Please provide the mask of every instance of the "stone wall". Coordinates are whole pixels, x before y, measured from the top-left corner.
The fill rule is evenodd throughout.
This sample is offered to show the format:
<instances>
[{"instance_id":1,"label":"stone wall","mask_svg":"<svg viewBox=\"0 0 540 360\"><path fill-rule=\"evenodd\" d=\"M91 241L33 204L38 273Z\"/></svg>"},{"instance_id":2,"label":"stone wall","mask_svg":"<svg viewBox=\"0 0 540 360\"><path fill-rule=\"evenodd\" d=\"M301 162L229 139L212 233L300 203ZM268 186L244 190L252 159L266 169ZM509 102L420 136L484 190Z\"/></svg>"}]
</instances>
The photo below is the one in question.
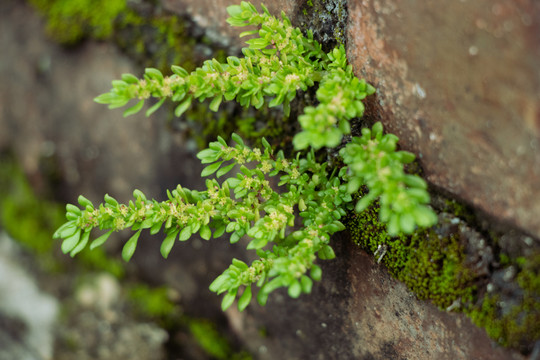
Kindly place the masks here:
<instances>
[{"instance_id":1,"label":"stone wall","mask_svg":"<svg viewBox=\"0 0 540 360\"><path fill-rule=\"evenodd\" d=\"M347 52L357 74L368 79L379 90L368 106L367 118L384 121L387 130L399 135L401 147L416 152L429 182L490 215L492 226L505 222L531 233L530 241L540 236L539 222L540 158L540 5L532 1L489 1L440 3L432 1L348 1ZM86 42L72 49L61 48L43 35L43 23L28 6L10 0L0 5L0 121L0 148L13 150L37 187L46 188L52 172L58 181L54 184L65 200L73 202L79 192L98 202L106 191L125 201L134 187L157 198L178 182L197 189L200 168L188 140L179 132L168 131L165 112L156 114L151 121L141 115L122 119L120 111L111 111L91 101L96 95L107 90L111 80L124 72L140 73L141 69L109 43ZM159 258L159 243L144 238L132 261L140 277L152 283L166 284L180 291L183 307L195 315L223 320L241 343L259 358L268 359L523 359L521 354L498 347L463 315L440 311L435 306L419 300L381 266L346 239L335 239L337 259L323 264L324 280L314 285L314 294L293 301L283 291L273 295L266 307L253 306L241 314L233 309L220 316L219 300L207 290L208 283L226 267L232 254L223 242L208 243L195 239L192 244L176 246L167 262ZM237 2L232 0L213 1L162 0L162 8L190 19L206 30L210 38L236 48L240 45L225 23L225 5ZM304 1L264 1L273 13L283 10L297 22Z\"/></svg>"}]
</instances>

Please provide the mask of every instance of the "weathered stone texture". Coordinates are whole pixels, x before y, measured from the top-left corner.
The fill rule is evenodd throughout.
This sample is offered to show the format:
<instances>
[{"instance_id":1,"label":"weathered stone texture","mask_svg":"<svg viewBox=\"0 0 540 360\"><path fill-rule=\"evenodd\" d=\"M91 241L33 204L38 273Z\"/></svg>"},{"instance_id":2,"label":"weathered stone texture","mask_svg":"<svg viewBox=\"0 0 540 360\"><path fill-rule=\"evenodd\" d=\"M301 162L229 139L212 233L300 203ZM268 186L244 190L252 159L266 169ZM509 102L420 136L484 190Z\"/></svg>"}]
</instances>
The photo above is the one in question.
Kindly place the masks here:
<instances>
[{"instance_id":1,"label":"weathered stone texture","mask_svg":"<svg viewBox=\"0 0 540 360\"><path fill-rule=\"evenodd\" d=\"M441 2L437 1L349 1L349 2L348 54L357 74L366 78L378 88L376 99L372 99L375 117L383 121L387 130L399 135L401 147L417 153L430 182L447 190L499 220L510 222L540 237L540 201L540 72L540 3L526 0Z\"/></svg>"},{"instance_id":2,"label":"weathered stone texture","mask_svg":"<svg viewBox=\"0 0 540 360\"><path fill-rule=\"evenodd\" d=\"M323 262L323 281L314 285L312 294L293 301L282 291L273 294L265 308L255 306L242 313L234 309L227 310L226 314L232 327L248 347L261 359L348 359L371 360L405 359L426 360L511 360L523 359L522 355L494 346L483 330L475 327L464 315L442 312L432 305L418 300L404 285L390 276L386 270L375 262L373 258L355 248L347 239L339 239L334 244L338 261ZM259 335L261 328L265 328L266 338Z\"/></svg>"}]
</instances>

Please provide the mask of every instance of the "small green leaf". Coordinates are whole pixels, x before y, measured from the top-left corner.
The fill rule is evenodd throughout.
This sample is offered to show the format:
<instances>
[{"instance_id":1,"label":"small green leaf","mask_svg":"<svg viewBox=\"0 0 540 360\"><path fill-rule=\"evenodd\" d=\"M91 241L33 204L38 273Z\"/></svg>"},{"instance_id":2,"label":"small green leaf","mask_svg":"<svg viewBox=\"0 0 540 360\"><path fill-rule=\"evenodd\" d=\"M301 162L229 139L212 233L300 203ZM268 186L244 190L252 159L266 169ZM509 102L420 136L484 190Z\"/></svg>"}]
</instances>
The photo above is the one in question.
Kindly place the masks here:
<instances>
[{"instance_id":1,"label":"small green leaf","mask_svg":"<svg viewBox=\"0 0 540 360\"><path fill-rule=\"evenodd\" d=\"M374 196L370 195L372 193L369 193L365 195L356 203L355 210L357 213L361 213L363 211L368 208L373 201L374 200Z\"/></svg>"},{"instance_id":2,"label":"small green leaf","mask_svg":"<svg viewBox=\"0 0 540 360\"><path fill-rule=\"evenodd\" d=\"M294 298L298 298L300 295L302 291L302 288L300 283L298 280L294 280L294 281L288 288L288 293L290 297Z\"/></svg>"},{"instance_id":3,"label":"small green leaf","mask_svg":"<svg viewBox=\"0 0 540 360\"><path fill-rule=\"evenodd\" d=\"M105 243L108 238L109 238L113 231L114 230L111 230L106 233L100 236L91 242L90 246L90 250L92 250L97 247L100 246Z\"/></svg>"},{"instance_id":4,"label":"small green leaf","mask_svg":"<svg viewBox=\"0 0 540 360\"><path fill-rule=\"evenodd\" d=\"M81 216L79 215L77 215L71 212L66 212L66 219L69 220L79 220L77 219Z\"/></svg>"},{"instance_id":5,"label":"small green leaf","mask_svg":"<svg viewBox=\"0 0 540 360\"><path fill-rule=\"evenodd\" d=\"M264 238L257 238L255 239L254 239L248 244L246 248L249 250L255 249L259 249L264 247L268 243L268 239ZM232 238L231 241L232 243Z\"/></svg>"},{"instance_id":6,"label":"small green leaf","mask_svg":"<svg viewBox=\"0 0 540 360\"><path fill-rule=\"evenodd\" d=\"M232 163L228 165L219 169L216 174L217 179L218 178L226 174L233 169L236 164L234 163Z\"/></svg>"},{"instance_id":7,"label":"small green leaf","mask_svg":"<svg viewBox=\"0 0 540 360\"><path fill-rule=\"evenodd\" d=\"M201 173L201 177L205 177L210 175L217 171L223 162L224 161L220 161L213 164L207 166L203 169Z\"/></svg>"},{"instance_id":8,"label":"small green leaf","mask_svg":"<svg viewBox=\"0 0 540 360\"><path fill-rule=\"evenodd\" d=\"M151 78L156 80L161 81L163 80L163 76L161 72L157 69L153 68L146 68L145 71L145 75L147 75Z\"/></svg>"},{"instance_id":9,"label":"small green leaf","mask_svg":"<svg viewBox=\"0 0 540 360\"><path fill-rule=\"evenodd\" d=\"M72 204L67 204L66 207L66 212L69 212L78 215L79 217L82 213L80 208Z\"/></svg>"},{"instance_id":10,"label":"small green leaf","mask_svg":"<svg viewBox=\"0 0 540 360\"><path fill-rule=\"evenodd\" d=\"M230 237L230 243L233 244L239 241L241 237L238 232L234 232ZM248 248L249 250L249 247Z\"/></svg>"},{"instance_id":11,"label":"small green leaf","mask_svg":"<svg viewBox=\"0 0 540 360\"><path fill-rule=\"evenodd\" d=\"M203 225L200 230L200 235L204 240L208 240L211 238L212 234L210 227L207 225Z\"/></svg>"},{"instance_id":12,"label":"small green leaf","mask_svg":"<svg viewBox=\"0 0 540 360\"><path fill-rule=\"evenodd\" d=\"M307 294L311 293L313 282L310 278L305 275L302 275L300 282L301 282L302 290L303 292Z\"/></svg>"},{"instance_id":13,"label":"small green leaf","mask_svg":"<svg viewBox=\"0 0 540 360\"><path fill-rule=\"evenodd\" d=\"M262 288L257 294L256 298L259 305L264 306L266 305L268 298L269 293L262 291Z\"/></svg>"},{"instance_id":14,"label":"small green leaf","mask_svg":"<svg viewBox=\"0 0 540 360\"><path fill-rule=\"evenodd\" d=\"M175 111L175 115L176 117L180 117L190 106L192 101L192 97L190 96L182 101L176 108Z\"/></svg>"},{"instance_id":15,"label":"small green leaf","mask_svg":"<svg viewBox=\"0 0 540 360\"><path fill-rule=\"evenodd\" d=\"M133 75L128 73L124 73L126 74L122 74L121 79L127 83L130 84L135 84L139 82L139 79Z\"/></svg>"},{"instance_id":16,"label":"small green leaf","mask_svg":"<svg viewBox=\"0 0 540 360\"><path fill-rule=\"evenodd\" d=\"M67 238L62 242L61 249L64 254L66 254L72 250L76 247L80 239L81 235L81 232L78 228L77 230L74 234Z\"/></svg>"},{"instance_id":17,"label":"small green leaf","mask_svg":"<svg viewBox=\"0 0 540 360\"><path fill-rule=\"evenodd\" d=\"M426 189L427 185L425 181L421 177L414 175L406 175L404 179L405 184L410 187L415 188L422 189Z\"/></svg>"},{"instance_id":18,"label":"small green leaf","mask_svg":"<svg viewBox=\"0 0 540 360\"><path fill-rule=\"evenodd\" d=\"M111 195L105 194L104 198L105 202L113 207L116 207L118 204L117 200L110 196Z\"/></svg>"},{"instance_id":19,"label":"small green leaf","mask_svg":"<svg viewBox=\"0 0 540 360\"><path fill-rule=\"evenodd\" d=\"M160 108L164 102L165 102L166 98L162 98L162 99L147 110L145 115L148 117Z\"/></svg>"},{"instance_id":20,"label":"small green leaf","mask_svg":"<svg viewBox=\"0 0 540 360\"><path fill-rule=\"evenodd\" d=\"M400 230L399 223L400 225L400 219L399 215L395 213L391 215L387 225L387 230L389 235L391 236L395 236L399 234Z\"/></svg>"},{"instance_id":21,"label":"small green leaf","mask_svg":"<svg viewBox=\"0 0 540 360\"><path fill-rule=\"evenodd\" d=\"M416 207L413 214L416 221L419 226L424 227L428 227L434 225L437 221L438 220L437 216L432 209L426 206L419 206L417 207Z\"/></svg>"},{"instance_id":22,"label":"small green leaf","mask_svg":"<svg viewBox=\"0 0 540 360\"><path fill-rule=\"evenodd\" d=\"M316 281L320 281L322 277L322 272L321 268L317 265L313 265L311 269L310 274L311 278Z\"/></svg>"},{"instance_id":23,"label":"small green leaf","mask_svg":"<svg viewBox=\"0 0 540 360\"><path fill-rule=\"evenodd\" d=\"M232 260L232 265L233 265L242 271L247 270L248 268L248 266L244 261L234 258Z\"/></svg>"},{"instance_id":24,"label":"small green leaf","mask_svg":"<svg viewBox=\"0 0 540 360\"><path fill-rule=\"evenodd\" d=\"M349 194L353 194L357 192L362 184L362 182L360 178L356 176L350 179L348 184L347 185L347 190Z\"/></svg>"},{"instance_id":25,"label":"small green leaf","mask_svg":"<svg viewBox=\"0 0 540 360\"><path fill-rule=\"evenodd\" d=\"M216 161L219 157L220 152L210 148L198 152L196 156L200 159L202 164L211 163Z\"/></svg>"},{"instance_id":26,"label":"small green leaf","mask_svg":"<svg viewBox=\"0 0 540 360\"><path fill-rule=\"evenodd\" d=\"M76 230L78 230L75 220L72 220L65 223L57 229L53 235L53 238L58 239L62 238L63 239L69 237L74 234Z\"/></svg>"},{"instance_id":27,"label":"small green leaf","mask_svg":"<svg viewBox=\"0 0 540 360\"><path fill-rule=\"evenodd\" d=\"M75 248L70 252L70 256L73 257L78 253L83 250L86 246L88 242L90 234L90 231L85 231L82 236L81 239Z\"/></svg>"},{"instance_id":28,"label":"small green leaf","mask_svg":"<svg viewBox=\"0 0 540 360\"><path fill-rule=\"evenodd\" d=\"M214 97L209 106L210 110L217 112L222 101L222 97L223 96L219 95L215 97Z\"/></svg>"},{"instance_id":29,"label":"small green leaf","mask_svg":"<svg viewBox=\"0 0 540 360\"><path fill-rule=\"evenodd\" d=\"M408 213L405 213L401 215L400 220L400 227L403 232L407 234L411 234L414 230L416 226L415 220L412 214Z\"/></svg>"},{"instance_id":30,"label":"small green leaf","mask_svg":"<svg viewBox=\"0 0 540 360\"><path fill-rule=\"evenodd\" d=\"M124 111L123 116L126 117L137 113L143 108L144 104L144 100L140 100L137 104L131 107Z\"/></svg>"},{"instance_id":31,"label":"small green leaf","mask_svg":"<svg viewBox=\"0 0 540 360\"><path fill-rule=\"evenodd\" d=\"M222 301L221 306L222 311L226 311L233 303L235 299L237 293L237 289L232 289L226 294L225 294Z\"/></svg>"},{"instance_id":32,"label":"small green leaf","mask_svg":"<svg viewBox=\"0 0 540 360\"><path fill-rule=\"evenodd\" d=\"M293 140L294 148L297 150L301 150L305 149L309 146L311 138L310 134L305 131L302 131L294 136Z\"/></svg>"},{"instance_id":33,"label":"small green leaf","mask_svg":"<svg viewBox=\"0 0 540 360\"><path fill-rule=\"evenodd\" d=\"M230 278L227 271L224 272L224 273L219 276L210 284L209 288L212 292L216 292L218 295L225 291L228 286L228 285Z\"/></svg>"},{"instance_id":34,"label":"small green leaf","mask_svg":"<svg viewBox=\"0 0 540 360\"><path fill-rule=\"evenodd\" d=\"M237 17L241 15L242 13L242 9L240 5L231 5L226 8L227 12L228 12L229 16L233 17Z\"/></svg>"},{"instance_id":35,"label":"small green leaf","mask_svg":"<svg viewBox=\"0 0 540 360\"><path fill-rule=\"evenodd\" d=\"M146 201L146 197L142 191L138 189L135 189L133 192L133 197L136 199L140 199L144 201Z\"/></svg>"},{"instance_id":36,"label":"small green leaf","mask_svg":"<svg viewBox=\"0 0 540 360\"><path fill-rule=\"evenodd\" d=\"M244 291L241 297L239 298L238 303L238 308L241 312L248 306L251 301L252 297L252 293L251 286L247 286L244 290Z\"/></svg>"},{"instance_id":37,"label":"small green leaf","mask_svg":"<svg viewBox=\"0 0 540 360\"><path fill-rule=\"evenodd\" d=\"M153 235L157 234L160 230L163 224L162 220L153 224L150 229L150 234ZM171 220L172 222L172 217Z\"/></svg>"},{"instance_id":38,"label":"small green leaf","mask_svg":"<svg viewBox=\"0 0 540 360\"><path fill-rule=\"evenodd\" d=\"M233 141L234 141L238 144L243 147L245 146L243 141L241 137L237 134L236 133L232 133L231 137Z\"/></svg>"},{"instance_id":39,"label":"small green leaf","mask_svg":"<svg viewBox=\"0 0 540 360\"><path fill-rule=\"evenodd\" d=\"M94 207L91 201L86 198L82 195L79 195L78 200L79 204L84 208L89 207L94 208Z\"/></svg>"},{"instance_id":40,"label":"small green leaf","mask_svg":"<svg viewBox=\"0 0 540 360\"><path fill-rule=\"evenodd\" d=\"M335 254L332 248L328 245L323 245L323 247L319 250L318 254L320 259L326 260L330 260L335 258Z\"/></svg>"},{"instance_id":41,"label":"small green leaf","mask_svg":"<svg viewBox=\"0 0 540 360\"><path fill-rule=\"evenodd\" d=\"M122 258L127 262L130 260L134 253L137 245L137 242L142 230L139 230L127 241L122 250Z\"/></svg>"},{"instance_id":42,"label":"small green leaf","mask_svg":"<svg viewBox=\"0 0 540 360\"><path fill-rule=\"evenodd\" d=\"M250 31L245 31L241 33L240 33L239 37L241 37L257 34L258 32L258 30L252 30Z\"/></svg>"},{"instance_id":43,"label":"small green leaf","mask_svg":"<svg viewBox=\"0 0 540 360\"><path fill-rule=\"evenodd\" d=\"M226 228L225 224L218 225L214 232L213 237L216 239L220 237L224 234Z\"/></svg>"},{"instance_id":44,"label":"small green leaf","mask_svg":"<svg viewBox=\"0 0 540 360\"><path fill-rule=\"evenodd\" d=\"M184 77L188 76L189 74L185 69L181 67L176 65L172 65L171 68L172 71L177 75L183 78Z\"/></svg>"},{"instance_id":45,"label":"small green leaf","mask_svg":"<svg viewBox=\"0 0 540 360\"><path fill-rule=\"evenodd\" d=\"M191 236L192 233L191 228L190 226L186 226L180 231L179 240L180 241L184 241L188 240Z\"/></svg>"},{"instance_id":46,"label":"small green leaf","mask_svg":"<svg viewBox=\"0 0 540 360\"><path fill-rule=\"evenodd\" d=\"M177 236L179 232L179 230L175 230L167 235L163 241L160 248L160 253L166 260L170 252L171 251Z\"/></svg>"}]
</instances>

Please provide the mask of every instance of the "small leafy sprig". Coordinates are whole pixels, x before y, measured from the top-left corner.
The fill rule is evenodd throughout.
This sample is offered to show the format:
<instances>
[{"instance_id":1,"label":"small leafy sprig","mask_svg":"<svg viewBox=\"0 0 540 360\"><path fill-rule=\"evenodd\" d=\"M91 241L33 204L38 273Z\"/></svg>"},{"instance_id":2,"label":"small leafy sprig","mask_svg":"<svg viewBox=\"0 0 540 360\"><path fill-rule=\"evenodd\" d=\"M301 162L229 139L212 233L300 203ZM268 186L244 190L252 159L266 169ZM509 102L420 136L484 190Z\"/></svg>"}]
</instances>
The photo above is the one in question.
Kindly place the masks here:
<instances>
[{"instance_id":1,"label":"small leafy sprig","mask_svg":"<svg viewBox=\"0 0 540 360\"><path fill-rule=\"evenodd\" d=\"M233 26L257 26L257 30L244 31L240 36L256 36L246 42L250 46L242 50L244 57L229 56L224 64L214 59L205 61L203 66L190 73L179 66L172 66L173 75L165 76L157 69L147 68L142 80L130 74L123 74L121 80L114 80L110 92L98 96L95 100L112 108L124 107L133 99L140 99L135 105L125 110L124 116L135 114L142 109L146 100L152 97L160 99L145 112L148 117L168 99L178 103L175 109L175 115L180 116L190 107L195 98L201 101L211 99L209 107L212 111L217 111L222 101L236 100L242 106L259 108L266 103L271 107L281 105L287 117L290 112L290 104L299 89L305 90L320 81L320 86L316 95L320 105L305 108L305 112L299 119L304 131L296 135L294 143L296 149L334 147L339 144L344 134L350 133L349 119L363 115L364 107L361 100L376 90L364 80L357 80L347 62L344 46L341 46L326 54L309 30L305 36L298 28L293 28L290 21L283 12L280 20L270 14L267 8L261 5L263 12L259 13L253 5L247 2L227 7L230 18L226 21Z\"/></svg>"},{"instance_id":2,"label":"small leafy sprig","mask_svg":"<svg viewBox=\"0 0 540 360\"><path fill-rule=\"evenodd\" d=\"M124 112L125 116L141 111L146 99L154 97L160 100L147 110L147 116L157 110L168 97L179 104L174 112L179 116L188 109L194 99L211 99L210 108L216 112L222 100L237 100L241 105L259 108L266 102L271 106L282 105L286 115L297 91L319 83L317 93L318 105L307 107L299 119L303 129L293 140L296 150L311 149L288 160L281 151L275 154L266 140L262 139L263 149L250 149L237 134L231 136L237 145L231 146L221 137L197 155L205 167L200 176L216 176L206 180L205 192L179 187L169 193L167 201L148 200L140 190L134 190L134 200L122 205L111 196L105 195L105 202L96 207L83 196L78 197L80 207L70 204L66 206L66 221L53 236L63 239L62 251L74 256L88 246L92 230L97 228L104 233L89 244L91 249L104 244L113 232L129 228L136 233L123 245L122 257L127 261L132 257L142 230L147 229L153 235L162 231L165 236L161 245L161 253L166 259L176 241L187 241L194 233L206 240L228 234L232 244L244 237L250 239L246 249L256 251L259 258L248 265L238 258L209 286L212 291L223 295L222 308L227 310L238 297L238 306L241 311L252 301L254 286L260 288L255 297L264 306L270 293L284 286L292 298L310 292L314 280L320 280L322 273L315 258L330 259L335 256L329 242L331 235L346 228L339 220L350 210L363 211L378 197L380 206L380 220L386 223L390 235L413 232L417 226L428 227L438 220L430 206L426 183L418 176L404 173L404 165L414 160L414 155L405 151L396 151L397 137L391 134L384 135L382 124L378 123L371 129L362 129L362 137L354 137L339 153L344 166L329 173L328 164L315 161L314 149L339 146L344 134L350 133L349 119L363 115L364 107L361 101L376 90L363 80L357 79L347 61L343 46L325 54L310 32L305 36L291 25L284 13L281 21L270 15L266 7L261 14L249 3L228 7L230 25L236 26L256 25L259 29L245 32L240 36L258 35L247 42L250 47L243 49L244 58L228 57L225 64L211 59L191 73L178 66L172 66L174 74L167 77L154 68L146 69L143 80L127 73L112 83L113 90L94 99L113 108L125 106L131 99L138 98L139 102ZM364 186L369 190L353 205L353 196ZM287 189L279 193L272 185L275 181ZM232 171L236 175L217 181Z\"/></svg>"},{"instance_id":3,"label":"small leafy sprig","mask_svg":"<svg viewBox=\"0 0 540 360\"><path fill-rule=\"evenodd\" d=\"M359 199L354 210L361 213L375 200L379 197L380 210L379 215L382 222L387 223L387 231L392 237L401 233L410 234L418 227L429 227L437 222L437 216L428 205L430 200L426 182L418 176L404 173L404 165L412 162L415 158L414 154L406 151L396 151L398 137L392 134L383 134L383 125L379 122L374 125L372 129L363 128L361 137L353 137L351 142L339 151L348 170L342 170L342 175L348 179L348 191L352 194L357 192L364 184L370 191Z\"/></svg>"},{"instance_id":4,"label":"small leafy sprig","mask_svg":"<svg viewBox=\"0 0 540 360\"><path fill-rule=\"evenodd\" d=\"M67 221L53 236L57 238L63 238L62 251L74 256L88 245L91 231L97 228L106 232L90 243L90 249L103 245L113 232L129 228L136 233L125 243L121 256L127 261L132 257L142 230L148 229L151 234L156 234L162 229L165 235L161 247L162 256L167 258L175 242L188 240L196 232L203 239L217 238L226 233L230 233L230 242L234 243L244 236L251 238L246 249L256 250L259 258L249 265L235 258L230 267L211 284L210 289L218 294L225 293L222 304L224 310L229 307L243 288L238 304L241 311L251 302L253 284L261 288L257 295L259 304L265 304L269 293L280 287L287 287L290 296L295 297L311 291L312 280L321 280L321 270L314 262L315 258L330 259L336 256L328 243L332 234L345 228L339 219L346 214L344 204L353 200L338 178L327 174L326 164L317 164L312 151L302 158L286 159L280 151L275 156L267 141L263 140L264 150L248 148L235 133L232 138L238 143L234 147L228 146L224 139L220 138L197 155L203 164L208 164L202 172L202 176L216 175L216 179L206 180L207 190L201 192L179 187L168 194L168 200L161 202L150 200L139 190L134 191L134 199L127 204L120 204L109 195L105 195L105 202L96 207L87 199L80 195L79 202L83 209L71 204L67 205ZM270 185L270 179L279 177L279 185L286 186L287 192L278 193ZM224 179L220 184L217 179L227 174L236 166L240 167L235 176ZM303 227L295 229L296 211L302 220ZM245 165L256 163L251 169Z\"/></svg>"}]
</instances>

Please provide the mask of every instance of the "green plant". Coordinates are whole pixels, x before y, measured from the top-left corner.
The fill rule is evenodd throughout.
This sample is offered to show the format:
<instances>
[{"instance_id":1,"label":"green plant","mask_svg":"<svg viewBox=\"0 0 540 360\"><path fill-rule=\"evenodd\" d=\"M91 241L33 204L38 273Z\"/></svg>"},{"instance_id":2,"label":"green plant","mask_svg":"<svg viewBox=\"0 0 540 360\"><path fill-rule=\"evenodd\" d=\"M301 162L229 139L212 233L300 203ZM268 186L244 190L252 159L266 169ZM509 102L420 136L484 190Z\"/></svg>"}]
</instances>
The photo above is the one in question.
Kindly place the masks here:
<instances>
[{"instance_id":1,"label":"green plant","mask_svg":"<svg viewBox=\"0 0 540 360\"><path fill-rule=\"evenodd\" d=\"M209 106L215 112L223 100L235 100L243 106L282 106L286 116L298 89L304 90L318 82L317 106L308 106L298 118L303 130L293 138L297 156L288 160L281 151L275 152L266 140L262 139L263 148L249 148L236 133L231 138L236 143L233 147L220 137L197 155L205 167L201 175L205 177L215 174L215 178L206 180L206 191L196 191L178 187L168 194L168 200L161 202L150 200L139 190L134 190L134 200L121 205L111 196L105 194L105 202L96 206L82 196L78 197L81 207L67 204L67 221L53 236L64 239L61 250L74 256L88 246L91 231L96 228L106 232L90 243L91 249L101 246L113 232L129 228L136 232L123 247L122 256L127 261L132 257L142 230L149 229L150 234L165 233L160 252L166 259L177 239L185 242L195 233L207 240L230 232L230 242L234 243L244 236L251 238L246 249L256 250L258 259L249 264L237 259L210 285L210 290L224 295L221 308L226 309L239 297L238 306L241 311L251 302L254 286L259 287L256 298L264 306L270 293L279 287L286 287L292 298L311 291L313 280L321 280L321 268L313 262L318 258L331 260L335 255L329 244L331 235L346 228L339 220L354 207L352 195L364 184L370 192L358 201L355 209L360 212L378 197L381 205L381 221L388 222L389 234L410 233L418 226L431 226L437 218L427 205L429 198L424 181L417 176L404 174L403 165L414 160L414 155L404 151L396 151L397 137L383 134L382 124L376 123L372 130L364 129L360 138L355 138L340 151L345 167L329 169L328 164L318 162L314 151L324 146L335 148L350 131L349 120L362 115L364 109L361 99L375 91L372 86L356 78L347 62L343 46L325 54L309 31L306 36L293 26L283 13L281 21L270 15L266 7L261 14L249 3L228 7L230 25L236 26L255 25L259 29L245 32L241 35L259 35L247 41L249 48L243 49L244 58L230 56L224 64L212 59L191 73L177 66L172 66L173 76L165 76L156 69L146 69L143 80L127 73L114 82L111 91L96 98L96 102L108 104L112 108L122 107L132 99L139 98L138 103L124 111L125 116L141 111L146 99L153 97L160 99L145 114L150 115L169 98L178 103L175 112L179 117L195 100L212 99ZM279 192L271 184L276 182L287 190ZM302 226L295 226L298 216L302 221ZM216 181L232 172L232 176Z\"/></svg>"}]
</instances>

